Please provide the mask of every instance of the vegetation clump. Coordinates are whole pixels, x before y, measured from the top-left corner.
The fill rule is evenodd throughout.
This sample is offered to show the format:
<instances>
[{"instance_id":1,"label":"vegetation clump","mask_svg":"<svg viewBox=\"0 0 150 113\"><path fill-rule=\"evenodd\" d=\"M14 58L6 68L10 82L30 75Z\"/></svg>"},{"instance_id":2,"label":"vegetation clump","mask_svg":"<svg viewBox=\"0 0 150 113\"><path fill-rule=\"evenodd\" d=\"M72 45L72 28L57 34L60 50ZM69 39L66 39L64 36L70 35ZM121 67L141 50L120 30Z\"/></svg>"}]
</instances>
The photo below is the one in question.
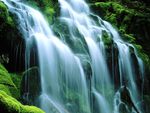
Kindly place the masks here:
<instances>
[{"instance_id":1,"label":"vegetation clump","mask_svg":"<svg viewBox=\"0 0 150 113\"><path fill-rule=\"evenodd\" d=\"M10 76L7 70L4 68L2 64L0 64L0 90L2 90L6 92L7 94L12 96L11 92L12 90L17 91L17 89ZM12 89L11 91L9 90Z\"/></svg>"},{"instance_id":2,"label":"vegetation clump","mask_svg":"<svg viewBox=\"0 0 150 113\"><path fill-rule=\"evenodd\" d=\"M44 113L44 111L42 111L42 110L38 108L33 106L29 106L23 105L15 99L12 97L8 95L3 91L0 91L0 106L1 112L6 113Z\"/></svg>"},{"instance_id":3,"label":"vegetation clump","mask_svg":"<svg viewBox=\"0 0 150 113\"><path fill-rule=\"evenodd\" d=\"M150 29L150 18L149 20L150 12L150 8L148 7L146 7L146 5L142 3L137 1L133 1L127 2L123 1L113 0L114 1L102 2L96 2L91 4L91 6L96 13L100 15L103 19L108 21L116 28L120 31L120 35L124 38L122 39L133 44L141 45L143 49L143 52L150 56L150 49L149 45L150 39L149 40L150 34L150 32L147 30Z\"/></svg>"},{"instance_id":4,"label":"vegetation clump","mask_svg":"<svg viewBox=\"0 0 150 113\"><path fill-rule=\"evenodd\" d=\"M47 20L50 24L52 24L55 13L56 15L56 10L54 8L58 7L55 5L57 5L56 2L57 4L56 0L55 2L52 0L26 0L27 4L32 5L32 7L33 7L43 12L44 15Z\"/></svg>"},{"instance_id":5,"label":"vegetation clump","mask_svg":"<svg viewBox=\"0 0 150 113\"><path fill-rule=\"evenodd\" d=\"M20 98L20 91L19 91L20 89L21 75L13 74L9 74L8 72L2 64L0 64L0 108L1 112L6 113L44 113L43 111L36 107L32 106L22 105L19 101L15 100Z\"/></svg>"}]
</instances>

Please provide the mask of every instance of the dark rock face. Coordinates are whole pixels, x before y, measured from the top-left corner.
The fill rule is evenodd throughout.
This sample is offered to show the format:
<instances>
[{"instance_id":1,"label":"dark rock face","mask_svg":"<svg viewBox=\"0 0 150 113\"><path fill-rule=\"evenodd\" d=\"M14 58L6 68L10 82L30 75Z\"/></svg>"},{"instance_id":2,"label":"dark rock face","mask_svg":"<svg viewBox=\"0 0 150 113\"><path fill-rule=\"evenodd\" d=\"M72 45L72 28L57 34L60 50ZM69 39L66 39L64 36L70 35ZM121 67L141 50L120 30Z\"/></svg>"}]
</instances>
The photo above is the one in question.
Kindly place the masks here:
<instances>
[{"instance_id":1,"label":"dark rock face","mask_svg":"<svg viewBox=\"0 0 150 113\"><path fill-rule=\"evenodd\" d=\"M7 8L2 1L1 3L0 1L0 53L1 59L5 62L3 62L5 66L10 70L8 71L18 71L23 70L24 66L21 64L24 64L24 51L25 47L24 40L21 35L21 34L17 28L17 26L15 22L12 14L10 14ZM9 60L5 61L6 59L2 58L4 55Z\"/></svg>"},{"instance_id":2,"label":"dark rock face","mask_svg":"<svg viewBox=\"0 0 150 113\"><path fill-rule=\"evenodd\" d=\"M40 82L39 70L38 67L34 67L30 68L26 71L23 73L23 76L21 84L21 92L23 103L30 104L34 104L38 102L35 102L40 94L41 89L40 84L41 80Z\"/></svg>"},{"instance_id":3,"label":"dark rock face","mask_svg":"<svg viewBox=\"0 0 150 113\"><path fill-rule=\"evenodd\" d=\"M131 98L131 95L127 87L125 86L124 86L120 89L119 93L120 91L120 97L122 102L128 107L128 111L132 112L132 108L138 113L139 113L138 109L136 107L133 102ZM121 112L125 112L127 109L126 110L124 105L123 107L123 103L120 107L121 109L120 110Z\"/></svg>"}]
</instances>

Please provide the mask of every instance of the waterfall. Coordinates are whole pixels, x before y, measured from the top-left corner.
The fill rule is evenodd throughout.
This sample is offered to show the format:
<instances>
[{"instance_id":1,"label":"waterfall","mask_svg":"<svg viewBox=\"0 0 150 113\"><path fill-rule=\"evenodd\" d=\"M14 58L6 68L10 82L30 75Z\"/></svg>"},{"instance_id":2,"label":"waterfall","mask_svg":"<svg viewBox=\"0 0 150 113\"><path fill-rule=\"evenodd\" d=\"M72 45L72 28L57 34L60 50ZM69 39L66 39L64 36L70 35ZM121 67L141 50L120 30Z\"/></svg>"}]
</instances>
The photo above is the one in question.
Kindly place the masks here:
<instances>
[{"instance_id":1,"label":"waterfall","mask_svg":"<svg viewBox=\"0 0 150 113\"><path fill-rule=\"evenodd\" d=\"M105 21L104 20L104 25L105 25L108 30L109 28L109 30L112 35L114 42L115 43L116 43L118 48L119 54L118 58L120 74L120 81L121 87L125 85L125 86L129 86L128 87L131 92L131 97L134 103L134 104L138 104L139 101L140 103L139 97L139 93L137 87L136 81L134 80L136 80L136 76L134 71L136 70L134 65L133 64L133 60L132 62L130 51L130 47L134 48L134 53L138 63L140 69L139 72L141 72L141 76L143 76L140 78L144 78L143 75L143 71L141 70L145 70L143 68L143 64L141 60L138 56L136 50L133 45L132 45L128 43L123 41L120 37L117 31L113 28L111 24ZM143 79L142 81L144 82Z\"/></svg>"},{"instance_id":2,"label":"waterfall","mask_svg":"<svg viewBox=\"0 0 150 113\"><path fill-rule=\"evenodd\" d=\"M71 50L62 42L54 35L41 13L30 7L20 2L13 1L13 2L8 1L10 2L4 0L5 3L9 8L11 12L16 14L18 18L20 24L19 28L20 27L26 41L26 60L27 58L26 64L28 69L30 66L30 54L31 54L30 50L32 47L32 43L34 39L35 41L37 46L40 72L41 80L41 89L42 87L41 95L39 95L40 107L48 113L54 111L60 112L61 113L74 112L78 112L83 103L85 105L84 106L88 108L86 112L90 112L89 108L90 108L88 100L89 100L87 86L83 69L82 68L79 58L73 54ZM76 93L75 96L78 96L74 99L79 103L78 105L74 105L74 102L70 102L75 100L71 100L72 98L72 93ZM76 110L72 111L72 107L76 107ZM66 108L71 109L70 111L67 111ZM73 92L72 92L69 90L73 90ZM29 93L31 92L26 92Z\"/></svg>"},{"instance_id":3,"label":"waterfall","mask_svg":"<svg viewBox=\"0 0 150 113\"><path fill-rule=\"evenodd\" d=\"M57 27L57 22L51 29L44 17L40 12L20 1L11 0L2 0L8 7L10 12L15 15L16 15L18 26L25 40L26 44L25 60L26 69L29 69L31 66L31 61L32 49L36 47L36 53L38 61L37 66L39 69L40 80L42 80L38 84L41 88L39 94L36 99L37 101L32 104L37 105L47 113L119 113L120 106L123 105L130 112L141 112L141 108L138 104L140 101L140 97L136 80L137 76L134 62L132 57L130 48L133 48L133 52L139 68L138 72L139 72L142 79L144 75L144 68L142 60L138 56L138 54L134 46L122 40L117 31L113 28L111 24L103 20L98 16L93 14L87 4L84 0L58 0L60 7L60 16L58 19L59 24L61 24L62 29ZM120 83L117 89L115 89L115 82L113 78L114 69L112 64L112 72L108 65L107 53L105 49L105 45L103 37L105 32L111 39L113 43L111 44L117 46L118 54L118 65L119 75L118 79ZM131 111L128 107L127 103L122 100L122 93L126 90L130 96L134 106L131 106ZM29 92L29 88L30 80L27 75L25 80L26 88L25 97L27 101L31 99L30 95L33 95ZM55 33L58 33L57 37ZM78 45L81 46L79 49Z\"/></svg>"}]
</instances>

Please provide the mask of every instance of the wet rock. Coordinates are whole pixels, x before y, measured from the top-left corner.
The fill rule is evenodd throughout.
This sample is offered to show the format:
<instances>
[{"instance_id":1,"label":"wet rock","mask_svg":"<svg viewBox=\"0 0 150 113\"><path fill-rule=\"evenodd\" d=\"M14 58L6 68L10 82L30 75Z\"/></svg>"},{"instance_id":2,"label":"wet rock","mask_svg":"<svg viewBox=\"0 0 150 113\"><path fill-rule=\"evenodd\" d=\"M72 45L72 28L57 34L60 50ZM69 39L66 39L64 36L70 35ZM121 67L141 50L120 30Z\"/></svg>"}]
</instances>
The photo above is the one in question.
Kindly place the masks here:
<instances>
[{"instance_id":1,"label":"wet rock","mask_svg":"<svg viewBox=\"0 0 150 113\"><path fill-rule=\"evenodd\" d=\"M23 73L23 76L21 84L21 94L23 102L27 104L35 104L37 100L37 99L40 94L41 89L40 84L41 80L40 82L39 70L38 67L33 67L31 68L30 68L26 71Z\"/></svg>"},{"instance_id":2,"label":"wet rock","mask_svg":"<svg viewBox=\"0 0 150 113\"><path fill-rule=\"evenodd\" d=\"M127 105L127 106L129 109L129 111L132 111L132 107L137 113L140 113L136 107L132 100L131 95L128 88L126 86L122 86L124 87L121 87L120 92L120 97L122 102L126 105Z\"/></svg>"},{"instance_id":3,"label":"wet rock","mask_svg":"<svg viewBox=\"0 0 150 113\"><path fill-rule=\"evenodd\" d=\"M122 102L119 106L119 113L131 113L127 108L127 106L123 103Z\"/></svg>"}]
</instances>

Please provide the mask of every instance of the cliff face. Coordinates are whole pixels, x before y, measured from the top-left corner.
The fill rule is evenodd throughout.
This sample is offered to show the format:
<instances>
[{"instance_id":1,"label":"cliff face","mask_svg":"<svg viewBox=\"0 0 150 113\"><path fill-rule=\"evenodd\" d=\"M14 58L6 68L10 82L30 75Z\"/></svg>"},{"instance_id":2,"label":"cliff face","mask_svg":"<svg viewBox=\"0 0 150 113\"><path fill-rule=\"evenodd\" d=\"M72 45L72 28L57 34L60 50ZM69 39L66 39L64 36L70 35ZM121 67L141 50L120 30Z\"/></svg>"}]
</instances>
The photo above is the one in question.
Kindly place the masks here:
<instances>
[{"instance_id":1,"label":"cliff face","mask_svg":"<svg viewBox=\"0 0 150 113\"><path fill-rule=\"evenodd\" d=\"M89 0L89 4L91 7L92 11L99 15L101 17L105 20L109 21L115 28L119 30L119 32L123 39L124 40L130 43L131 43L137 48L139 56L142 58L145 64L145 73L144 94L144 100L143 104L145 104L145 108L144 108L146 113L150 112L148 108L148 106L150 103L150 59L149 61L150 55L150 6L148 0L139 0L135 1L129 0ZM2 63L7 67L8 71L15 72L20 72L24 71L24 55L25 47L24 40L22 36L17 27L17 24L15 16L9 12L6 6L1 2L0 3L0 63ZM14 92L18 93L18 97L14 97L19 99L19 92L18 92L20 85L18 85L18 90L17 88L10 77L12 75L9 75L7 71L4 67L0 65L1 68L0 73L2 77L0 77L0 90L2 90L6 92L8 96L3 92L0 92L0 106L1 104L8 108L20 110L20 105L22 108L21 104L17 102L17 104L18 108L12 108L13 104L9 106L7 102L7 97L14 102L14 100L9 96L13 96ZM50 24L52 24L55 22L55 18L59 15L59 9L57 1L47 0L26 0L26 4L27 3L38 9L42 11ZM109 43L110 41L106 39L106 43ZM14 88L15 90L16 91L12 90L9 89ZM20 75L16 75L15 78L16 78ZM20 50L20 54L15 54L19 52ZM22 79L18 79L19 82ZM15 102L14 105L16 104Z\"/></svg>"}]
</instances>

